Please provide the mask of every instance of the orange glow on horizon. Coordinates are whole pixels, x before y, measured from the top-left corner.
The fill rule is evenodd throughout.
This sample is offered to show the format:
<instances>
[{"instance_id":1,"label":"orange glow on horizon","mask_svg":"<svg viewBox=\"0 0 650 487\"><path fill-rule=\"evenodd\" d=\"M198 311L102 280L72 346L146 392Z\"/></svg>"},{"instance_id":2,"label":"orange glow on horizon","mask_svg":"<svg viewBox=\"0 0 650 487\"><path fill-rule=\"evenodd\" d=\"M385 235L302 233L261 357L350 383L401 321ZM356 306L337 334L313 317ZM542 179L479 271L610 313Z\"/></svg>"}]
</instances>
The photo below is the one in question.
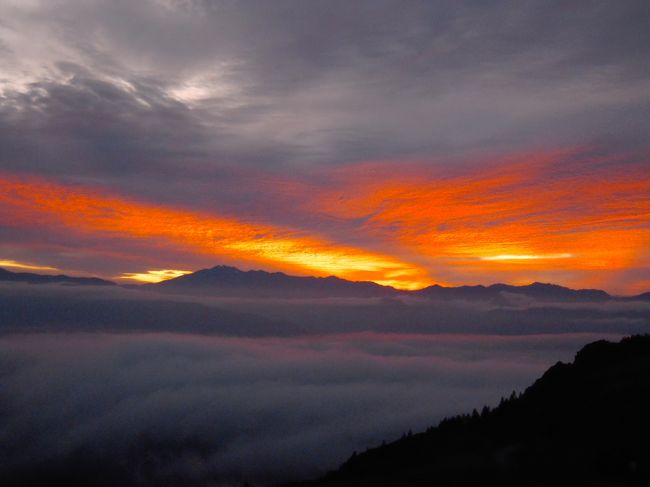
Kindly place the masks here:
<instances>
[{"instance_id":1,"label":"orange glow on horizon","mask_svg":"<svg viewBox=\"0 0 650 487\"><path fill-rule=\"evenodd\" d=\"M296 274L333 275L352 280L365 280L404 289L416 289L435 283L445 285L550 282L576 287L595 287L623 293L640 292L650 279L650 174L647 162L628 163L586 155L576 149L544 153L524 154L459 168L421 162L382 162L316 170L303 179L246 174L243 191L260 194L260 201L273 201L265 221L282 212L284 221L301 221L319 232L297 229L182 208L159 206L89 188L56 184L39 179L0 174L0 206L9 225L61 227L68 231L142 241L152 248L171 248L197 255L221 257ZM158 279L145 271L131 274L146 279ZM165 267L165 263L150 263L154 266ZM169 267L189 265L176 262Z\"/></svg>"},{"instance_id":2,"label":"orange glow on horizon","mask_svg":"<svg viewBox=\"0 0 650 487\"><path fill-rule=\"evenodd\" d=\"M437 269L444 268L451 284L490 283L505 279L511 282L530 282L562 272L572 286L606 286L630 269L648 269L650 265L650 177L647 164L630 164L620 169L612 160L604 161L584 156L578 151L568 150L545 154L525 154L460 172L414 163L377 163L341 169L327 189L314 199L310 210L328 217L363 221L362 233L374 239L401 248Z\"/></svg>"},{"instance_id":3,"label":"orange glow on horizon","mask_svg":"<svg viewBox=\"0 0 650 487\"><path fill-rule=\"evenodd\" d=\"M280 265L287 270L302 273L308 272L317 275L333 275L352 280L366 280L405 289L427 286L431 282L424 269L392 257L319 238L291 229L247 222L231 218L167 207L157 206L103 193L91 188L61 185L34 178L25 179L6 176L0 179L0 204L13 225L33 226L38 225L50 226L59 225L74 231L95 233L100 232L113 236L148 240L153 245L171 245L197 253L243 259L253 262Z\"/></svg>"},{"instance_id":4,"label":"orange glow on horizon","mask_svg":"<svg viewBox=\"0 0 650 487\"><path fill-rule=\"evenodd\" d=\"M14 260L4 260L0 259L0 267L4 267L15 268L15 269L32 271L34 270L43 271L58 271L60 270L54 267L41 265L22 263L18 262Z\"/></svg>"},{"instance_id":5,"label":"orange glow on horizon","mask_svg":"<svg viewBox=\"0 0 650 487\"><path fill-rule=\"evenodd\" d=\"M155 283L192 273L193 271L178 270L170 269L162 269L160 270L149 270L145 272L137 273L124 273L120 276L116 276L115 279L124 279L147 283Z\"/></svg>"}]
</instances>

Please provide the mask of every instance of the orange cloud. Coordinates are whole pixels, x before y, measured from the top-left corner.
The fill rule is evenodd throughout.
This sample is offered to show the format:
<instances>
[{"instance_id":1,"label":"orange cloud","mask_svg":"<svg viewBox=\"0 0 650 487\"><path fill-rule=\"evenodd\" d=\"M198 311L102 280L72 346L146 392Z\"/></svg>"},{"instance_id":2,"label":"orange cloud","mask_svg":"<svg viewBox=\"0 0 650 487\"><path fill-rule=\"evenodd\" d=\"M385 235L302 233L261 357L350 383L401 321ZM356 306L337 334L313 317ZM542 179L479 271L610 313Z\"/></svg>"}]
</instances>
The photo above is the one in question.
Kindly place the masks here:
<instances>
[{"instance_id":1,"label":"orange cloud","mask_svg":"<svg viewBox=\"0 0 650 487\"><path fill-rule=\"evenodd\" d=\"M21 270L36 271L34 270L43 271L58 271L59 269L49 266L40 265L24 263L18 262L14 260L6 260L0 259L0 267L7 267Z\"/></svg>"},{"instance_id":2,"label":"orange cloud","mask_svg":"<svg viewBox=\"0 0 650 487\"><path fill-rule=\"evenodd\" d=\"M619 271L646 265L650 246L650 164L627 164L622 168L613 161L586 157L576 150L544 154L523 154L475 170L452 171L415 163L377 163L340 171L331 187L314 200L310 210L331 217L362 221L361 233L420 258L429 259L430 266L457 276L456 284L475 282L473 276L479 276L481 281L493 282L506 275L510 280L527 282L556 271L571 275L570 285L607 285L609 278Z\"/></svg>"},{"instance_id":3,"label":"orange cloud","mask_svg":"<svg viewBox=\"0 0 650 487\"><path fill-rule=\"evenodd\" d=\"M292 178L251 174L243 182L244 191L259 195L265 206L254 211L257 221L173 207L161 207L83 187L64 186L39 180L0 175L0 209L14 225L59 225L76 231L135 239L152 247L179 249L198 255L217 256L296 273L329 274L356 280L369 280L402 288L419 288L431 283L458 284L505 282L524 284L538 279L578 287L600 287L615 292L639 292L647 281L650 264L650 164L587 156L577 149L544 153L522 154L472 165L390 161L316 170L312 173ZM303 229L260 223L280 215L285 221L301 223ZM182 262L163 262L172 267Z\"/></svg>"},{"instance_id":4,"label":"orange cloud","mask_svg":"<svg viewBox=\"0 0 650 487\"><path fill-rule=\"evenodd\" d=\"M262 264L272 264L288 271L326 275L333 274L353 280L369 280L402 288L422 287L430 282L426 271L420 267L393 257L333 242L292 229L243 221L228 217L176 208L158 206L104 193L93 188L61 185L34 178L19 178L6 175L0 178L0 205L6 217L5 224L29 226L62 226L68 231L89 232L149 241L153 245L172 245L203 254L236 258Z\"/></svg>"},{"instance_id":5,"label":"orange cloud","mask_svg":"<svg viewBox=\"0 0 650 487\"><path fill-rule=\"evenodd\" d=\"M119 276L116 276L116 279L125 279L148 283L156 283L191 273L192 271L169 269L162 269L160 270L150 270L140 273L124 273Z\"/></svg>"}]
</instances>

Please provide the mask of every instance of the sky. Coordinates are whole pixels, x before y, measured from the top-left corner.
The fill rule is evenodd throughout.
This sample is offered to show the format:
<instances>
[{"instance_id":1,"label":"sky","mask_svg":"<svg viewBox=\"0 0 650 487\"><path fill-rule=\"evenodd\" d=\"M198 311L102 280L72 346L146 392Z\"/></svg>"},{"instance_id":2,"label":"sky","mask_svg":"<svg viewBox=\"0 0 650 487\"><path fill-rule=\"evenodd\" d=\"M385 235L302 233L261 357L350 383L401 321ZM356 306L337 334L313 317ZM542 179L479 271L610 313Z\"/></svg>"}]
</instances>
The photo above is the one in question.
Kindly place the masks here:
<instances>
[{"instance_id":1,"label":"sky","mask_svg":"<svg viewBox=\"0 0 650 487\"><path fill-rule=\"evenodd\" d=\"M413 289L431 285L552 282L573 287L598 287L619 295L650 291L650 4L646 1L348 1L0 0L0 266L9 269L99 276L124 282L152 281L219 264L304 275L337 276Z\"/></svg>"}]
</instances>

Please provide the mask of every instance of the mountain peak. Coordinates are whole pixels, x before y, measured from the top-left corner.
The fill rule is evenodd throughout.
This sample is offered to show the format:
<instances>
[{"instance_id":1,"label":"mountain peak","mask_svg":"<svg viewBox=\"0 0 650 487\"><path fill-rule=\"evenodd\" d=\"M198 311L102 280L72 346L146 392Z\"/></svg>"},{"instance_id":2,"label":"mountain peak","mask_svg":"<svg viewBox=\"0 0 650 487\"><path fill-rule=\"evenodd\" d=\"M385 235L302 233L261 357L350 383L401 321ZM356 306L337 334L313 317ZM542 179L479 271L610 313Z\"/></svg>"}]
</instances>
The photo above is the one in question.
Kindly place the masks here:
<instances>
[{"instance_id":1,"label":"mountain peak","mask_svg":"<svg viewBox=\"0 0 650 487\"><path fill-rule=\"evenodd\" d=\"M269 272L262 270L252 270L244 271L232 266L223 265L216 266L150 285L161 291L185 294L194 294L251 297L290 297L294 298L323 297L374 297L381 298L394 296L399 294L425 297L431 299L448 299L494 301L504 301L507 294L518 294L544 301L604 301L613 298L603 290L589 289L576 290L550 283L535 282L526 285L518 286L500 283L487 286L479 284L454 287L446 287L436 284L417 291L405 291L367 281L350 281L333 275L325 277L301 276L289 275L282 272Z\"/></svg>"},{"instance_id":2,"label":"mountain peak","mask_svg":"<svg viewBox=\"0 0 650 487\"><path fill-rule=\"evenodd\" d=\"M385 297L394 295L399 292L391 287L384 286L371 282L362 281L358 282L345 280L335 276L320 277L288 275L282 272L269 272L261 270L255 270L243 271L235 267L222 265L218 265L211 268L198 271L152 285L159 290L189 294L206 294L218 296L307 298L320 297Z\"/></svg>"},{"instance_id":3,"label":"mountain peak","mask_svg":"<svg viewBox=\"0 0 650 487\"><path fill-rule=\"evenodd\" d=\"M562 286L550 283L544 283L537 281L534 282L526 286L521 286L524 287L534 288L551 289L561 288L564 289L569 289Z\"/></svg>"}]
</instances>

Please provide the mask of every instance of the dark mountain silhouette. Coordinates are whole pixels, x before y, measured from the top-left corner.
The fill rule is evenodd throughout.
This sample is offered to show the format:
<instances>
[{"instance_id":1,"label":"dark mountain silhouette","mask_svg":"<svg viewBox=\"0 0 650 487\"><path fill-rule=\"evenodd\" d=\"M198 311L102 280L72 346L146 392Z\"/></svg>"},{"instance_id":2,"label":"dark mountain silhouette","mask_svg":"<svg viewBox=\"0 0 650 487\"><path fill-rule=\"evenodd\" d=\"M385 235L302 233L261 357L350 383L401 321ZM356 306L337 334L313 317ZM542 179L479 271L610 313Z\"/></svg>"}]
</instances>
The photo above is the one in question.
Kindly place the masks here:
<instances>
[{"instance_id":1,"label":"dark mountain silhouette","mask_svg":"<svg viewBox=\"0 0 650 487\"><path fill-rule=\"evenodd\" d=\"M0 268L0 281L17 282L33 284L44 284L57 283L69 285L111 286L117 285L110 281L92 277L73 277L65 275L44 275L32 273L16 273Z\"/></svg>"},{"instance_id":2,"label":"dark mountain silhouette","mask_svg":"<svg viewBox=\"0 0 650 487\"><path fill-rule=\"evenodd\" d=\"M650 301L650 292L646 292L638 295L621 298L620 299L628 301Z\"/></svg>"},{"instance_id":3,"label":"dark mountain silhouette","mask_svg":"<svg viewBox=\"0 0 650 487\"><path fill-rule=\"evenodd\" d=\"M354 455L337 470L318 480L291 485L295 487L400 486L447 486L484 485L541 486L574 485L605 486L650 485L650 335L629 337L618 343L599 341L585 346L576 356L573 364L557 363L522 394L503 399L498 407L443 420L438 426L418 434L406 434L398 441Z\"/></svg>"},{"instance_id":4,"label":"dark mountain silhouette","mask_svg":"<svg viewBox=\"0 0 650 487\"><path fill-rule=\"evenodd\" d=\"M352 298L388 298L400 295L407 295L424 298L434 301L464 300L469 301L487 301L504 304L509 302L509 295L524 296L538 301L559 302L602 302L610 300L637 301L650 301L650 292L635 296L615 297L602 290L592 289L582 289L576 290L553 284L535 282L529 285L517 286L502 284L449 287L434 285L415 291L401 290L367 281L350 281L333 276L325 277L299 276L288 275L281 272L268 272L261 270L242 271L234 267L221 265L153 284L120 286L133 289L142 288L165 293L211 296L301 298L347 297ZM15 273L0 268L0 281L36 284L58 283L63 284L108 286L117 284L110 281L97 278L75 277L63 275L44 275L29 273Z\"/></svg>"},{"instance_id":5,"label":"dark mountain silhouette","mask_svg":"<svg viewBox=\"0 0 650 487\"><path fill-rule=\"evenodd\" d=\"M592 302L605 301L614 298L604 291L592 289L575 290L553 284L535 283L523 286L515 286L503 284L451 287L435 285L416 291L406 291L365 281L358 282L350 281L332 276L323 278L315 277L292 276L280 272L272 273L260 270L244 271L228 266L216 266L155 284L145 285L158 291L186 294L218 295L225 296L282 297L306 298L311 297L375 297L382 298L400 295L409 295L427 298L433 300L462 300L505 301L507 294L520 295L543 301L581 301Z\"/></svg>"},{"instance_id":6,"label":"dark mountain silhouette","mask_svg":"<svg viewBox=\"0 0 650 487\"><path fill-rule=\"evenodd\" d=\"M149 285L159 291L193 294L204 294L229 296L307 298L314 297L387 297L399 294L396 289L371 282L355 282L342 279L334 276L324 277L314 277L292 276L279 272L271 273L260 270L242 271L234 267L226 266L217 266L210 269L206 269L155 284Z\"/></svg>"},{"instance_id":7,"label":"dark mountain silhouette","mask_svg":"<svg viewBox=\"0 0 650 487\"><path fill-rule=\"evenodd\" d=\"M593 289L584 289L576 290L553 284L535 282L529 285L517 286L502 284L494 284L488 287L480 285L474 286L444 287L437 285L431 286L413 293L433 299L493 300L504 300L504 294L513 294L525 296L541 301L583 301L592 302L605 301L611 299L610 295L604 291Z\"/></svg>"}]
</instances>

